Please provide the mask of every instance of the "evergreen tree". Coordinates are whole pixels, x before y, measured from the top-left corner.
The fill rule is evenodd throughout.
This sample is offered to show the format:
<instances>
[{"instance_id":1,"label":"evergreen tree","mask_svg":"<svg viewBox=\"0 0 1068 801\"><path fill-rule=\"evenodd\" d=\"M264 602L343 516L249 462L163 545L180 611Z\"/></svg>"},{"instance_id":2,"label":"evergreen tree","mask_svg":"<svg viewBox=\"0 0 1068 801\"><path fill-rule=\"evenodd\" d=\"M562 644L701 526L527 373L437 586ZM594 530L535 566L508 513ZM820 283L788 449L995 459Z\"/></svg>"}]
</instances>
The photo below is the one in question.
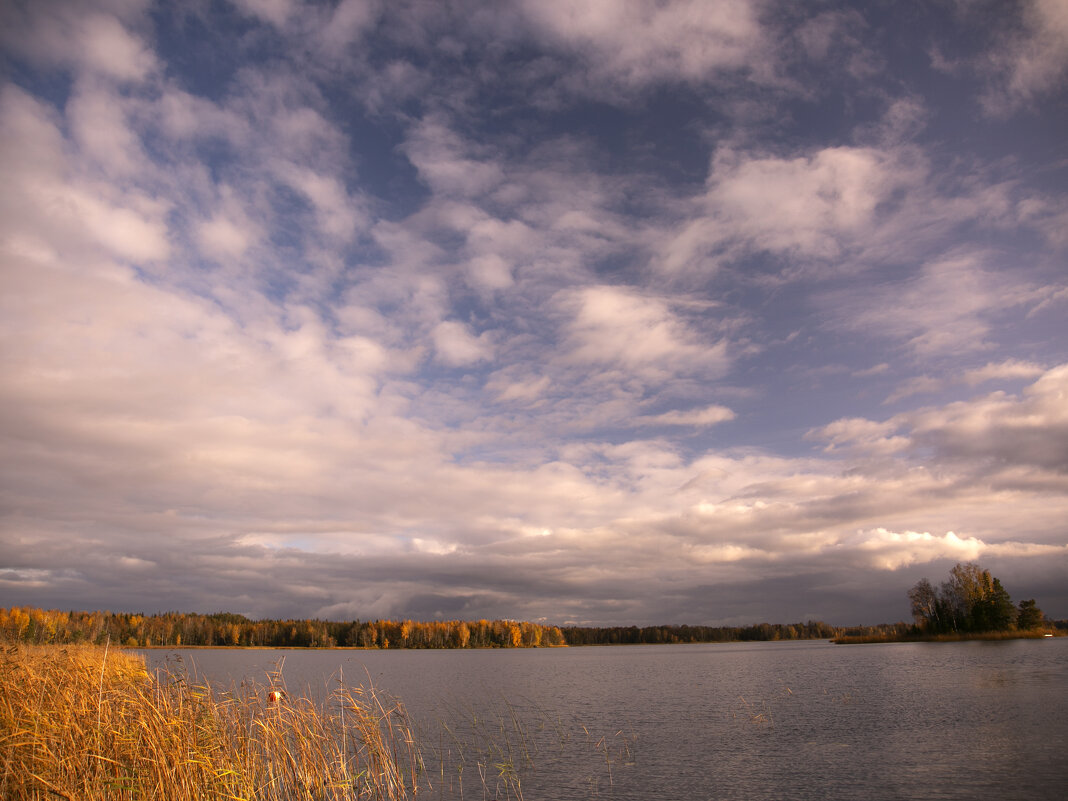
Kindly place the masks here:
<instances>
[{"instance_id":1,"label":"evergreen tree","mask_svg":"<svg viewBox=\"0 0 1068 801\"><path fill-rule=\"evenodd\" d=\"M1017 616L1016 625L1019 630L1029 630L1038 628L1044 624L1044 614L1036 605L1035 599L1020 600Z\"/></svg>"}]
</instances>

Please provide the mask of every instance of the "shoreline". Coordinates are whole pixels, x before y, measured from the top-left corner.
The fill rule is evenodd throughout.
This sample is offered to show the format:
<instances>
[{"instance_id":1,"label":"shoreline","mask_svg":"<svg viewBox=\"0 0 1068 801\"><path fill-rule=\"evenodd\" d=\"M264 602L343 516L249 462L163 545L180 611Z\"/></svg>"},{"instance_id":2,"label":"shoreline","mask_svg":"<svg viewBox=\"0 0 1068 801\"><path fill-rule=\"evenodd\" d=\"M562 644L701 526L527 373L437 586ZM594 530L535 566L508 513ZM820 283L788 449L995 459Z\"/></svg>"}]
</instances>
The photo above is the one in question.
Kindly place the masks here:
<instances>
[{"instance_id":1,"label":"shoreline","mask_svg":"<svg viewBox=\"0 0 1068 801\"><path fill-rule=\"evenodd\" d=\"M1040 629L1028 631L1014 631L903 635L847 635L832 639L831 642L838 645L888 643L905 643L924 642L929 643L975 641L997 641L1023 639L1051 639L1066 636L1063 632Z\"/></svg>"}]
</instances>

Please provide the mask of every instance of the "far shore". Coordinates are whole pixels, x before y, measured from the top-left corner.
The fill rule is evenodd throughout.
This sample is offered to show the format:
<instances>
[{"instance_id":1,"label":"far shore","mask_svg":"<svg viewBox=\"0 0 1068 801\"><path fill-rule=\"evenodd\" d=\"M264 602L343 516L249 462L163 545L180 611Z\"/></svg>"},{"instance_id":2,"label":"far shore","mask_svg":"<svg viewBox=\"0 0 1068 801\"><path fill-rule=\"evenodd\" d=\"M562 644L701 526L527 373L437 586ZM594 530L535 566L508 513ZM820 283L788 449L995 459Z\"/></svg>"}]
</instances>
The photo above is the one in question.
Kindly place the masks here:
<instances>
[{"instance_id":1,"label":"far shore","mask_svg":"<svg viewBox=\"0 0 1068 801\"><path fill-rule=\"evenodd\" d=\"M264 645L173 645L175 644L130 645L112 643L112 647L124 650L218 650L222 649L231 650L289 650L304 651L313 650L336 651L364 651L387 650L371 646L286 646ZM395 649L399 650L416 650L414 649Z\"/></svg>"}]
</instances>

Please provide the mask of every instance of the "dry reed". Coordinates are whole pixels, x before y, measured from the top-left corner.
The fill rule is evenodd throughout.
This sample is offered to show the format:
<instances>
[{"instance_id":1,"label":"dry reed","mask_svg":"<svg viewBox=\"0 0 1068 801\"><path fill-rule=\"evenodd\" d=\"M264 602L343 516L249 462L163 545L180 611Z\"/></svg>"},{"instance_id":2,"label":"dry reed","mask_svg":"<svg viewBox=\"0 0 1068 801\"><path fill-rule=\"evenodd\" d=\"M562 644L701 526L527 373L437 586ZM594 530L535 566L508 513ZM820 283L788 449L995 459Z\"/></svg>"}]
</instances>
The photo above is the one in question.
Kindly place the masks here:
<instances>
[{"instance_id":1,"label":"dry reed","mask_svg":"<svg viewBox=\"0 0 1068 801\"><path fill-rule=\"evenodd\" d=\"M162 799L229 799L253 801L333 801L343 799L398 801L432 789L403 706L362 688L340 688L323 707L302 699L271 704L265 699L270 685L249 685L231 693L219 693L180 677L150 677L138 656L93 646L14 646L0 651L0 797L12 801Z\"/></svg>"},{"instance_id":2,"label":"dry reed","mask_svg":"<svg viewBox=\"0 0 1068 801\"><path fill-rule=\"evenodd\" d=\"M1023 630L927 634L923 633L902 635L891 633L880 633L853 635L843 635L831 640L836 644L867 644L909 642L950 642L973 641L998 641L1020 639L1041 639L1047 636L1050 632L1044 629Z\"/></svg>"}]
</instances>

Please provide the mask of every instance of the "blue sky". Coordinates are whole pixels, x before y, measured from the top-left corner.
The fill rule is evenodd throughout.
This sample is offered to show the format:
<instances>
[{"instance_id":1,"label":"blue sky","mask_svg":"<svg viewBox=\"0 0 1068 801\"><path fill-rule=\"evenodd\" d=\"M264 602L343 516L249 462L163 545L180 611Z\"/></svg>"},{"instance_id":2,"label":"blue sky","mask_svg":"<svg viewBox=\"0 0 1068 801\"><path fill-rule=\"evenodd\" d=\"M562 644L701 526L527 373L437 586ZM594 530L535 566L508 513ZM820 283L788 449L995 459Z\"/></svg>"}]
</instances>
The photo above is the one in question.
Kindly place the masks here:
<instances>
[{"instance_id":1,"label":"blue sky","mask_svg":"<svg viewBox=\"0 0 1068 801\"><path fill-rule=\"evenodd\" d=\"M887 3L515 0L495 3L253 0L151 4L138 0L0 3L0 162L2 526L0 604L141 611L235 611L254 616L512 618L583 624L740 623L818 618L841 625L906 619L908 586L970 559L992 569L1016 599L1035 597L1049 615L1068 617L1068 3L1058 0Z\"/></svg>"}]
</instances>

